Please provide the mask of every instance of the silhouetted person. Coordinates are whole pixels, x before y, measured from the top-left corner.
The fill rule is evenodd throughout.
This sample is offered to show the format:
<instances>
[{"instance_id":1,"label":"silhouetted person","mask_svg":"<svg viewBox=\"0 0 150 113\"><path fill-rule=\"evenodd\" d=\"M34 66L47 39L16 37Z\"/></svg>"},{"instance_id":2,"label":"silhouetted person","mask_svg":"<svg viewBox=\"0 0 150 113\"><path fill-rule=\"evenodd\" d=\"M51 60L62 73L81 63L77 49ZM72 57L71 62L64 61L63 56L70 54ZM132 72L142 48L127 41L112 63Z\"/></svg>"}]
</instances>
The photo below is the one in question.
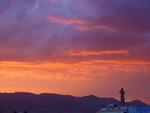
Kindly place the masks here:
<instances>
[{"instance_id":1,"label":"silhouetted person","mask_svg":"<svg viewBox=\"0 0 150 113\"><path fill-rule=\"evenodd\" d=\"M121 104L123 104L124 106L125 102L125 92L123 88L122 87L120 91L119 94L120 92L120 96Z\"/></svg>"}]
</instances>

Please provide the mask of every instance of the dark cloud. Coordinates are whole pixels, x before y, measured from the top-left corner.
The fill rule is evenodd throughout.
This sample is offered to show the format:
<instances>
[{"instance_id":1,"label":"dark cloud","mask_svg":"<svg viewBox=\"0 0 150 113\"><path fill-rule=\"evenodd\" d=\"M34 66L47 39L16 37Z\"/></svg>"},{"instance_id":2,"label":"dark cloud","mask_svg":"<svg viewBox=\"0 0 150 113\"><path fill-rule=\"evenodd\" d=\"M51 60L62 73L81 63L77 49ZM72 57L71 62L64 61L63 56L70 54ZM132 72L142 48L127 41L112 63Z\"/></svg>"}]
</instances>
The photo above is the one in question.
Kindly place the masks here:
<instances>
[{"instance_id":1,"label":"dark cloud","mask_svg":"<svg viewBox=\"0 0 150 113\"><path fill-rule=\"evenodd\" d=\"M85 0L81 1L79 0L75 2L70 0L54 1L52 2L48 0L33 0L29 1L21 0L2 0L0 3L0 12L1 10L0 18L0 47L2 52L0 52L0 60L19 60L23 61L42 60L68 60L64 57L71 57L64 55L64 52L72 50L91 50L95 51L116 50L124 50L129 51L129 56L114 56L110 55L108 58L116 59L120 58L129 59L145 60L149 60L150 56L149 54L150 37L149 33L150 29L149 24L150 16L149 12L150 8L148 4L149 4L149 0L131 0L133 1L125 0L99 0L87 1ZM77 26L81 27L85 26L91 30L84 31L77 29ZM56 21L49 22L48 18L53 16L58 18L52 18ZM109 26L116 31L112 31L108 30L103 26ZM72 60L86 59L85 57L79 58L73 57ZM96 57L96 59L102 59L102 57ZM98 27L95 25L102 25L102 27ZM95 57L92 56L91 59L94 59Z\"/></svg>"}]
</instances>

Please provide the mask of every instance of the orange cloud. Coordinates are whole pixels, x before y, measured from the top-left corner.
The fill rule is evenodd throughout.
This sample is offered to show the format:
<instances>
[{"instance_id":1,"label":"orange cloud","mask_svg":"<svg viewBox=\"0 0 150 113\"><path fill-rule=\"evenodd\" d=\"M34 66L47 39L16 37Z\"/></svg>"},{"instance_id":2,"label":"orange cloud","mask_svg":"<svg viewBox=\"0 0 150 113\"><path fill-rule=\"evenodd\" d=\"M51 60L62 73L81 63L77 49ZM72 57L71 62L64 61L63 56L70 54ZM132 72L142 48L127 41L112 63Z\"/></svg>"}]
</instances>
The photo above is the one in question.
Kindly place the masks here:
<instances>
[{"instance_id":1,"label":"orange cloud","mask_svg":"<svg viewBox=\"0 0 150 113\"><path fill-rule=\"evenodd\" d=\"M109 55L118 54L122 54L127 55L128 53L129 52L124 50L118 51L100 51L86 50L83 50L79 51L70 51L68 54L72 56L83 56L96 55L104 55L108 54Z\"/></svg>"},{"instance_id":2,"label":"orange cloud","mask_svg":"<svg viewBox=\"0 0 150 113\"><path fill-rule=\"evenodd\" d=\"M65 18L54 16L48 16L48 18L49 22L54 23L62 24L69 25L76 25L77 29L83 31L87 31L95 29L102 29L110 31L115 31L115 29L114 29L110 26L98 23L90 22L86 21L82 19L76 18L71 18L73 19L69 18Z\"/></svg>"},{"instance_id":3,"label":"orange cloud","mask_svg":"<svg viewBox=\"0 0 150 113\"><path fill-rule=\"evenodd\" d=\"M150 61L142 61L138 60L140 61L136 60L125 60L118 59L114 60L99 60L87 61L80 62L82 63L90 65L93 64L102 64L100 63L105 64L117 64L130 65L150 65Z\"/></svg>"},{"instance_id":4,"label":"orange cloud","mask_svg":"<svg viewBox=\"0 0 150 113\"><path fill-rule=\"evenodd\" d=\"M49 22L54 22L64 24L75 24L80 25L84 25L87 23L83 20L79 19L72 19L59 17L53 16L49 16L48 18Z\"/></svg>"},{"instance_id":5,"label":"orange cloud","mask_svg":"<svg viewBox=\"0 0 150 113\"><path fill-rule=\"evenodd\" d=\"M28 63L24 62L6 61L2 61L4 62L0 62L0 66L1 70L0 72L0 76L3 75L3 77L9 78L20 77L26 78L29 77L29 78L33 78L38 79L36 78L45 79L51 79L72 80L84 80L89 79L88 76L85 75L85 77L81 72L80 74L76 71L78 65L72 65L60 63ZM76 69L71 71L69 71L70 69L70 67L76 67ZM69 76L68 74L69 72Z\"/></svg>"},{"instance_id":6,"label":"orange cloud","mask_svg":"<svg viewBox=\"0 0 150 113\"><path fill-rule=\"evenodd\" d=\"M27 63L23 62L7 61L0 62L0 66L1 70L0 72L0 76L4 78L12 78L16 77L27 78L31 78L38 79L36 78L45 79L49 79L68 80L84 80L93 79L93 75L97 76L97 74L101 73L101 76L110 74L110 76L113 71L124 72L133 72L137 71L141 68L143 68L144 71L149 72L149 68L150 62L135 61L123 60L96 60L92 61L85 61L73 64L55 63L50 62L48 63ZM92 73L95 72L96 70L96 73Z\"/></svg>"}]
</instances>

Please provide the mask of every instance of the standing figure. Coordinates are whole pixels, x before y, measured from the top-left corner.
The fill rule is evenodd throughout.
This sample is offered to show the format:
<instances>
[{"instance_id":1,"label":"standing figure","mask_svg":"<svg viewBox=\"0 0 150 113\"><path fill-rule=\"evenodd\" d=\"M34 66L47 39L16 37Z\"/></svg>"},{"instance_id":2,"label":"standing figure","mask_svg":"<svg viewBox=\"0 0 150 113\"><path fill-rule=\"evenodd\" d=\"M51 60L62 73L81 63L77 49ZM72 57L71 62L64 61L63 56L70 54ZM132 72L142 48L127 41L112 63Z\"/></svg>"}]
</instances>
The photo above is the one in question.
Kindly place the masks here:
<instances>
[{"instance_id":1,"label":"standing figure","mask_svg":"<svg viewBox=\"0 0 150 113\"><path fill-rule=\"evenodd\" d=\"M125 102L125 92L123 88L122 87L120 91L119 94L120 92L120 96L121 104L123 104L124 106Z\"/></svg>"}]
</instances>

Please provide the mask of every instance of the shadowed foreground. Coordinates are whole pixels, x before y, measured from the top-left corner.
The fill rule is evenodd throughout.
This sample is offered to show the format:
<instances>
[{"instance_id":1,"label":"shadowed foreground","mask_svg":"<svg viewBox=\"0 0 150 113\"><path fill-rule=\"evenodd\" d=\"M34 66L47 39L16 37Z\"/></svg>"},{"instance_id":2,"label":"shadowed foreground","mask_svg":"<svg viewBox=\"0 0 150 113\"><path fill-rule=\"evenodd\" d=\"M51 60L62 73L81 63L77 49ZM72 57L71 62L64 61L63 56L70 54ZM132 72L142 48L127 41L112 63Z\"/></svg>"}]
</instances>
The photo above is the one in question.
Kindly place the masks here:
<instances>
[{"instance_id":1,"label":"shadowed foreground","mask_svg":"<svg viewBox=\"0 0 150 113\"><path fill-rule=\"evenodd\" d=\"M68 95L49 94L39 94L39 95L28 93L1 93L0 96L0 113L12 113L14 110L19 111L20 111L24 109L28 111L28 113L94 113L100 109L100 108L109 105L107 104L112 104L112 103L120 105L119 104L121 103L117 100L112 98L100 98L92 95L88 96L80 97L75 97ZM140 101L136 100L135 101L129 102L126 104L130 106L132 105L143 106L147 106L147 105Z\"/></svg>"}]
</instances>

